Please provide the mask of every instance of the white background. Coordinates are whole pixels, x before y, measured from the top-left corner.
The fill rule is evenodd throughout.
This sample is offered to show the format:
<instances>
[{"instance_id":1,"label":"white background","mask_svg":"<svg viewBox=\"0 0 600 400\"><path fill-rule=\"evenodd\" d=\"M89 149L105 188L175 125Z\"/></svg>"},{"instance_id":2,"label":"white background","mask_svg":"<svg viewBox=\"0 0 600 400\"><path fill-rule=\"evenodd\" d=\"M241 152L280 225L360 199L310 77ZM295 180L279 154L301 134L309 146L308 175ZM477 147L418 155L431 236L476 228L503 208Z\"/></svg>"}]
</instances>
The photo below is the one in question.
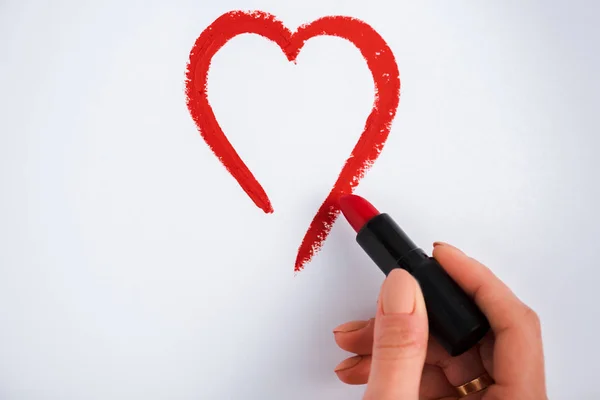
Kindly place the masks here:
<instances>
[{"instance_id":1,"label":"white background","mask_svg":"<svg viewBox=\"0 0 600 400\"><path fill-rule=\"evenodd\" d=\"M501 2L277 0L45 2L3 0L0 11L0 400L190 399L359 399L364 388L345 386L337 380L332 368L347 355L335 346L331 329L344 321L371 317L383 276L359 248L348 225L339 218L319 255L296 277L292 268L300 240L358 137L373 100L371 76L357 49L340 39L319 37L308 41L294 66L275 44L251 34L234 39L215 56L209 79L209 96L222 127L270 196L276 213L268 216L257 209L202 141L187 111L184 95L184 73L190 49L200 32L222 13L234 9L260 9L274 14L292 29L325 15L349 15L366 21L384 37L396 55L402 82L400 105L386 148L357 191L393 217L428 252L434 239L451 242L486 263L540 314L543 323L549 392L552 399L597 399L598 342L598 240L600 236L599 84L600 52L599 6L593 1L509 1Z\"/></svg>"}]
</instances>

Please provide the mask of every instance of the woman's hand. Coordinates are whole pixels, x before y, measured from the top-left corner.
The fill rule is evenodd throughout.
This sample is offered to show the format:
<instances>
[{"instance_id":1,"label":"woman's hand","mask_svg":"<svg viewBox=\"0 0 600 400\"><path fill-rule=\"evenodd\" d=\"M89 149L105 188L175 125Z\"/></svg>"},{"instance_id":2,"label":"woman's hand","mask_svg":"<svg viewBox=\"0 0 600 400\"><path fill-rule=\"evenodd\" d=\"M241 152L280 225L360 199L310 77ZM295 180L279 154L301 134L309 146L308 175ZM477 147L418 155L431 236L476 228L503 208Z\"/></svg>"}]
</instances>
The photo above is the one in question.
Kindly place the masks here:
<instances>
[{"instance_id":1,"label":"woman's hand","mask_svg":"<svg viewBox=\"0 0 600 400\"><path fill-rule=\"evenodd\" d=\"M335 340L342 349L357 354L340 363L335 370L340 380L349 384L367 384L364 399L377 400L459 399L456 388L488 372L495 382L485 390L461 398L465 400L547 400L545 385L544 362L540 324L537 315L517 298L488 268L450 245L435 244L433 255L455 281L473 298L490 322L492 330L477 346L460 356L453 358L434 340L429 338L425 305L421 291L415 280L405 270L398 269L389 274L382 286L379 298L376 317L368 321L351 321L334 329Z\"/></svg>"}]
</instances>

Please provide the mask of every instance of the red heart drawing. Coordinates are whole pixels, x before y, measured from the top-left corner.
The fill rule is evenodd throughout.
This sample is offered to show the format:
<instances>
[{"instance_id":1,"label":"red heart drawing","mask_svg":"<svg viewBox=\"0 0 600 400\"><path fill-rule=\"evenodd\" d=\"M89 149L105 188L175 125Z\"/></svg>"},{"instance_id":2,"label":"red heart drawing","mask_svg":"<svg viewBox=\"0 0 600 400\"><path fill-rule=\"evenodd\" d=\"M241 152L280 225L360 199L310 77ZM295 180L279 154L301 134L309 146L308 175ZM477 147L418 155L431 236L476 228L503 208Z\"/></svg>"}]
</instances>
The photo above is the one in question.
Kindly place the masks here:
<instances>
[{"instance_id":1,"label":"red heart drawing","mask_svg":"<svg viewBox=\"0 0 600 400\"><path fill-rule=\"evenodd\" d=\"M248 12L232 11L222 15L201 33L191 51L186 73L186 84L187 106L204 140L226 168L256 205L268 214L274 211L265 191L239 156L223 132L216 119L207 97L207 79L211 60L215 53L231 39L241 34L256 33L278 44L289 60L294 62L305 42L312 37L323 35L340 37L353 43L363 55L372 74L374 82L375 98L372 110L366 121L364 130L343 167L332 189L316 213L299 247L294 269L299 272L321 247L339 213L338 199L341 195L350 194L379 155L389 134L399 101L400 85L399 72L393 53L381 36L367 24L354 18L339 16L324 17L302 26L294 34L272 15L259 11Z\"/></svg>"}]
</instances>

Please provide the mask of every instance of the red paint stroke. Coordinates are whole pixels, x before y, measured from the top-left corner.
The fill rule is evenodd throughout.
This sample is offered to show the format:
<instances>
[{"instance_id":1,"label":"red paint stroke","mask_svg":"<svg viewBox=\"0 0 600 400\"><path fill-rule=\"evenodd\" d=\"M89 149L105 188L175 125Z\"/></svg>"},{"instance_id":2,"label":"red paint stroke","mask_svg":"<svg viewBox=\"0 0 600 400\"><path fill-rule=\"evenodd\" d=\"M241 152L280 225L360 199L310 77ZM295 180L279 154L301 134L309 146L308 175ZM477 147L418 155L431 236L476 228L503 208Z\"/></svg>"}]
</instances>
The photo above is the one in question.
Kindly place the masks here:
<instances>
[{"instance_id":1,"label":"red paint stroke","mask_svg":"<svg viewBox=\"0 0 600 400\"><path fill-rule=\"evenodd\" d=\"M375 98L372 110L366 121L364 130L341 171L332 189L316 213L299 247L294 269L298 273L320 249L340 211L338 201L341 195L350 194L378 157L387 139L399 101L400 85L399 72L393 53L381 36L367 24L354 18L339 16L327 16L301 26L294 34L272 15L259 11L250 12L232 11L222 15L201 33L191 51L186 73L186 84L187 106L204 140L226 168L256 205L266 213L273 213L273 208L265 191L239 156L219 126L207 96L207 79L211 60L215 53L231 39L241 34L252 33L260 35L276 43L285 54L289 61L294 62L307 39L322 35L335 36L348 40L356 46L366 60L374 81Z\"/></svg>"}]
</instances>

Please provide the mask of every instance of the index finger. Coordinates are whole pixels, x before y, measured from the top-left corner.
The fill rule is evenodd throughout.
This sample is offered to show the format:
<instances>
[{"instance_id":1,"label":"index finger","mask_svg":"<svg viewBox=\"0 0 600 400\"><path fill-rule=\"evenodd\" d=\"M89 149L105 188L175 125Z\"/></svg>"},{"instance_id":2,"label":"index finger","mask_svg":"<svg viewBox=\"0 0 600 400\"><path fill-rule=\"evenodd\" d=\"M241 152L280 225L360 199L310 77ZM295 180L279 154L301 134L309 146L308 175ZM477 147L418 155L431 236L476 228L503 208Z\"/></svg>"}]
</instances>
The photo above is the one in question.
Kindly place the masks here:
<instances>
[{"instance_id":1,"label":"index finger","mask_svg":"<svg viewBox=\"0 0 600 400\"><path fill-rule=\"evenodd\" d=\"M525 304L521 302L513 292L483 264L469 257L459 250L451 245L435 243L433 252L433 256L464 291L471 296L489 320L492 330L497 334L512 327L520 325L527 316L530 310Z\"/></svg>"},{"instance_id":2,"label":"index finger","mask_svg":"<svg viewBox=\"0 0 600 400\"><path fill-rule=\"evenodd\" d=\"M497 384L517 390L531 390L533 386L542 392L545 386L543 349L542 347L540 322L536 314L530 308L520 301L512 291L484 265L466 255L452 246L443 244L435 246L433 254L436 259L464 291L471 296L488 319L495 336L495 343L493 353L493 365L484 365L489 373L493 367L493 377Z\"/></svg>"}]
</instances>

